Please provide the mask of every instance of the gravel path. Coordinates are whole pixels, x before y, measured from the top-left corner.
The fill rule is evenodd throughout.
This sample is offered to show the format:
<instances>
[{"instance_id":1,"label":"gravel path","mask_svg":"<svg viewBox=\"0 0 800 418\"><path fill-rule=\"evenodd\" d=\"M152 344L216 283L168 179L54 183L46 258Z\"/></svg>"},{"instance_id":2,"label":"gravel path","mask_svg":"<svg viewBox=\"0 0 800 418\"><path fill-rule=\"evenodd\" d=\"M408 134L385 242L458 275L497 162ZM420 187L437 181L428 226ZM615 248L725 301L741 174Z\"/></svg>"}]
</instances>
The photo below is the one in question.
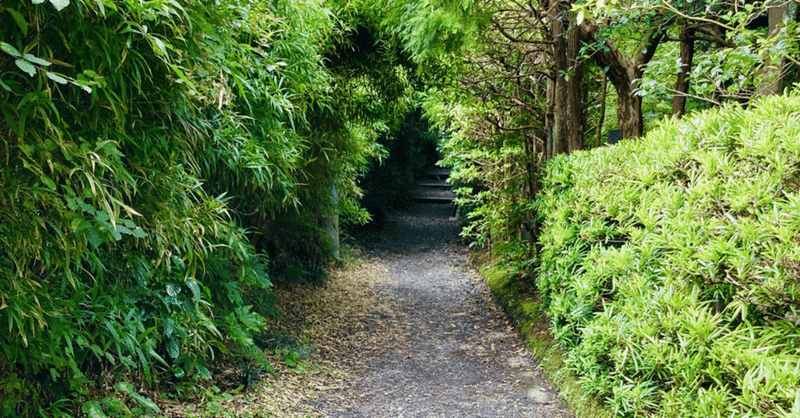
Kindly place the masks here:
<instances>
[{"instance_id":1,"label":"gravel path","mask_svg":"<svg viewBox=\"0 0 800 418\"><path fill-rule=\"evenodd\" d=\"M482 280L468 264L468 253L458 237L462 222L450 218L451 204L414 203L403 211L392 214L382 223L358 238L371 254L389 265L389 274L393 284L383 285L406 311L410 335L408 346L402 350L392 351L369 360L367 370L347 385L358 394L355 404L341 410L323 398L318 406L331 417L447 417L572 417L549 382L545 381L523 343L494 301Z\"/></svg>"}]
</instances>

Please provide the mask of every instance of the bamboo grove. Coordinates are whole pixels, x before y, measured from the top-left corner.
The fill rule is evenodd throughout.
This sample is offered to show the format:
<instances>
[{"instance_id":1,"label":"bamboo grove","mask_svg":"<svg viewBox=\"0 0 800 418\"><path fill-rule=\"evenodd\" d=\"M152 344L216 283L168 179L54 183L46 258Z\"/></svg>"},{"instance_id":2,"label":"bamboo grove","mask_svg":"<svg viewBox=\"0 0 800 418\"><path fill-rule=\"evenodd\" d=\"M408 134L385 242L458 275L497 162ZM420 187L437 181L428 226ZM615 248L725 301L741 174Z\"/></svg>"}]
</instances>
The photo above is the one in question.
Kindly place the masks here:
<instances>
[{"instance_id":1,"label":"bamboo grove","mask_svg":"<svg viewBox=\"0 0 800 418\"><path fill-rule=\"evenodd\" d=\"M359 28L371 25L354 3L282 0L268 1L9 0L0 4L0 162L0 386L3 416L62 415L82 410L93 415L103 410L88 392L103 381L137 400L146 413L159 408L133 390L140 385L167 392L210 377L212 366L222 358L241 356L262 361L252 335L264 330L265 316L275 314L270 297L270 272L300 271L297 276L319 275L331 251L319 221L338 212L344 222L363 222L368 216L358 205L357 177L385 152L375 139L395 129L408 108L413 73L406 70L388 47L372 44L381 54L353 54Z\"/></svg>"}]
</instances>

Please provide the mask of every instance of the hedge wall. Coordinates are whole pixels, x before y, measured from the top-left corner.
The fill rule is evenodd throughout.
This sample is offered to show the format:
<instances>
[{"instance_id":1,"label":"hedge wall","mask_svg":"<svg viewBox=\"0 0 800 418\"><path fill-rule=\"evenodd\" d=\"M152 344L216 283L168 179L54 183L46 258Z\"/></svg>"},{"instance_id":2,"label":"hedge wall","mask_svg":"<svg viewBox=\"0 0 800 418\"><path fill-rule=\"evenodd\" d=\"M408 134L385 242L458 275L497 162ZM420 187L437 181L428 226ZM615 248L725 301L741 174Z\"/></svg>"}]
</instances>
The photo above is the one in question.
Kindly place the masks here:
<instances>
[{"instance_id":1,"label":"hedge wall","mask_svg":"<svg viewBox=\"0 0 800 418\"><path fill-rule=\"evenodd\" d=\"M725 106L679 120L668 120L644 138L555 159L546 167L541 188L547 192L534 203L541 217L540 256L536 282L543 295L554 333L569 351L569 366L579 373L588 392L605 396L618 416L797 416L800 412L800 315L800 135L800 93L762 99L747 110L739 106Z\"/></svg>"}]
</instances>

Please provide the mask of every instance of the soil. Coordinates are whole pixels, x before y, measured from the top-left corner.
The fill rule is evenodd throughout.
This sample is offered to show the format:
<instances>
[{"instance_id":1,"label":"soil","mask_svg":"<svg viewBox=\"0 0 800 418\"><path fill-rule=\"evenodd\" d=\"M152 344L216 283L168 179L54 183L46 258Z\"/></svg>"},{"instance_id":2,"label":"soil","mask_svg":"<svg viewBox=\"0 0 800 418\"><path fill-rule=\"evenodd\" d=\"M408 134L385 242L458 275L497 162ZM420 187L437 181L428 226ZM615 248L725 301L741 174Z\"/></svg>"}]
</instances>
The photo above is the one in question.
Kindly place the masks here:
<instances>
[{"instance_id":1,"label":"soil","mask_svg":"<svg viewBox=\"0 0 800 418\"><path fill-rule=\"evenodd\" d=\"M347 377L338 391L327 391L317 398L316 408L331 417L351 418L356 417L574 417L551 384L545 379L522 340L496 303L483 280L469 263L469 250L460 240L461 221L451 217L452 204L412 203L402 210L391 213L379 224L363 231L356 238L372 258L380 261L388 271L388 279L373 284L375 290L391 299L403 317L400 326L384 327L381 332L395 332L404 336L393 340L401 342L383 350L365 350L356 370ZM370 321L362 321L362 328L369 330L372 321L380 321L381 316L376 316Z\"/></svg>"}]
</instances>

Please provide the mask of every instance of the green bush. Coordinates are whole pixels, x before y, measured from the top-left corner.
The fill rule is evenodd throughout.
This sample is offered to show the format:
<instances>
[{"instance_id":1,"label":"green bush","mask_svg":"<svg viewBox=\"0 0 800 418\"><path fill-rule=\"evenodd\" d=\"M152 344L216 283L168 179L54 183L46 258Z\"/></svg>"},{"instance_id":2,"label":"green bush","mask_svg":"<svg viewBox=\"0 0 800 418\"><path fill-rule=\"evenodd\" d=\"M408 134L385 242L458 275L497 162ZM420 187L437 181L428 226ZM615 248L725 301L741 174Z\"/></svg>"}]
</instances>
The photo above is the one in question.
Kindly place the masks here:
<instances>
[{"instance_id":1,"label":"green bush","mask_svg":"<svg viewBox=\"0 0 800 418\"><path fill-rule=\"evenodd\" d=\"M796 91L784 97L767 97L745 109L734 104L690 116L683 120L669 120L642 139L626 141L618 145L559 157L547 164L542 181L543 195L533 204L542 218L541 256L536 279L556 335L569 352L568 365L581 375L586 390L605 397L618 416L671 416L694 417L733 416L796 416L800 411L800 223L800 97Z\"/></svg>"}]
</instances>

